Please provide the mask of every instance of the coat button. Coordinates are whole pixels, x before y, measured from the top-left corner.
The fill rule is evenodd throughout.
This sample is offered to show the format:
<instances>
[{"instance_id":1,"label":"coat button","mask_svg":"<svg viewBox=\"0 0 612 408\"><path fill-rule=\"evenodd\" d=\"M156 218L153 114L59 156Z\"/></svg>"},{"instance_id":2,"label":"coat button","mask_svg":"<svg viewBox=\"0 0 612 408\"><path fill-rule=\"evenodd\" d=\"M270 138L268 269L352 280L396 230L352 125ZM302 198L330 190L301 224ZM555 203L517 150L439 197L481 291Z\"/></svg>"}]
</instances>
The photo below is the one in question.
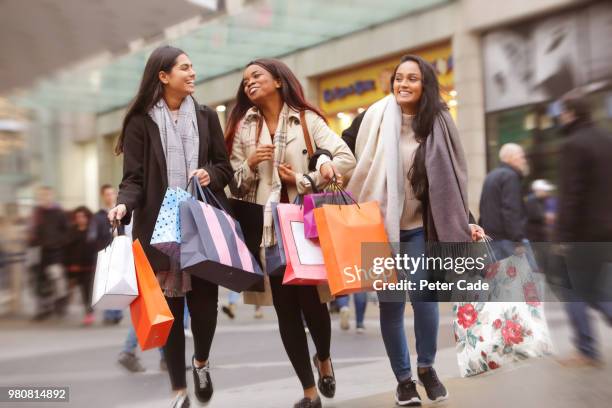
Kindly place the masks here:
<instances>
[{"instance_id":1,"label":"coat button","mask_svg":"<svg viewBox=\"0 0 612 408\"><path fill-rule=\"evenodd\" d=\"M301 152L305 155L308 153L307 149L305 149Z\"/></svg>"}]
</instances>

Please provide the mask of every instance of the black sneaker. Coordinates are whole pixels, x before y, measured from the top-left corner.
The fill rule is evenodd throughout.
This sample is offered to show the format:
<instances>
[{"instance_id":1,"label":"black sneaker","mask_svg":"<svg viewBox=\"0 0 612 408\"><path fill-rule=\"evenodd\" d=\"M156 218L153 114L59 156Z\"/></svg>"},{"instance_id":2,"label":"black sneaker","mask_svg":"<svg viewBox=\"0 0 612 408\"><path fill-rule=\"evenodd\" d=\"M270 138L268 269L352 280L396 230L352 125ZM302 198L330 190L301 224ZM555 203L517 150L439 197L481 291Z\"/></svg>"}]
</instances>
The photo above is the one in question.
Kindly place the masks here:
<instances>
[{"instance_id":1,"label":"black sneaker","mask_svg":"<svg viewBox=\"0 0 612 408\"><path fill-rule=\"evenodd\" d=\"M306 397L294 404L293 408L322 408L322 405L320 397L317 397L314 401L309 398Z\"/></svg>"},{"instance_id":2,"label":"black sneaker","mask_svg":"<svg viewBox=\"0 0 612 408\"><path fill-rule=\"evenodd\" d=\"M171 408L189 408L190 406L190 401L187 394L182 394L182 393L176 395L172 402Z\"/></svg>"},{"instance_id":3,"label":"black sneaker","mask_svg":"<svg viewBox=\"0 0 612 408\"><path fill-rule=\"evenodd\" d=\"M207 362L204 366L200 368L196 368L195 361L195 356L192 359L192 369L194 380L194 392L198 400L202 403L208 403L212 397L213 391L213 386L209 372L209 363Z\"/></svg>"},{"instance_id":4,"label":"black sneaker","mask_svg":"<svg viewBox=\"0 0 612 408\"><path fill-rule=\"evenodd\" d=\"M429 367L424 373L418 372L419 383L425 388L428 397L431 401L436 402L442 401L448 398L448 393L444 385L440 381L433 367Z\"/></svg>"},{"instance_id":5,"label":"black sneaker","mask_svg":"<svg viewBox=\"0 0 612 408\"><path fill-rule=\"evenodd\" d=\"M421 406L421 400L419 395L417 391L415 382L411 379L398 384L395 397L396 403L401 406Z\"/></svg>"}]
</instances>

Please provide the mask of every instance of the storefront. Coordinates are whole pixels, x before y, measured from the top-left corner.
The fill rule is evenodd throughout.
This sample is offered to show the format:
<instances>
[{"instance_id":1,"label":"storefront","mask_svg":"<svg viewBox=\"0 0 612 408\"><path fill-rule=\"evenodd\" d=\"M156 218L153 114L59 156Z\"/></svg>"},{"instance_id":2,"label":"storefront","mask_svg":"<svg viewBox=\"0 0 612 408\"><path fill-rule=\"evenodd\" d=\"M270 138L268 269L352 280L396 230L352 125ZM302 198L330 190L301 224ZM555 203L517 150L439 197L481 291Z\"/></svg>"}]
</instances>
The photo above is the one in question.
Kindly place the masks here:
<instances>
[{"instance_id":1,"label":"storefront","mask_svg":"<svg viewBox=\"0 0 612 408\"><path fill-rule=\"evenodd\" d=\"M437 71L443 97L454 115L457 104L456 93L454 89L453 64L451 45L449 42L439 44L420 49L407 51L401 54L354 68L344 70L319 78L318 85L318 104L328 119L331 128L339 134L349 126L354 117L373 103L386 95L390 92L390 80L393 70L402 55L410 53L415 54L432 63Z\"/></svg>"},{"instance_id":2,"label":"storefront","mask_svg":"<svg viewBox=\"0 0 612 408\"><path fill-rule=\"evenodd\" d=\"M597 124L612 131L612 50L607 43L612 36L612 4L605 2L597 2L588 7L569 11L487 33L483 38L483 49L487 152L487 166L489 170L498 165L498 152L501 145L511 142L522 145L527 153L531 168L530 180L542 178L556 182L559 150L563 137L558 124L559 107L558 98L573 88L582 87L587 94L593 109L593 116Z\"/></svg>"}]
</instances>

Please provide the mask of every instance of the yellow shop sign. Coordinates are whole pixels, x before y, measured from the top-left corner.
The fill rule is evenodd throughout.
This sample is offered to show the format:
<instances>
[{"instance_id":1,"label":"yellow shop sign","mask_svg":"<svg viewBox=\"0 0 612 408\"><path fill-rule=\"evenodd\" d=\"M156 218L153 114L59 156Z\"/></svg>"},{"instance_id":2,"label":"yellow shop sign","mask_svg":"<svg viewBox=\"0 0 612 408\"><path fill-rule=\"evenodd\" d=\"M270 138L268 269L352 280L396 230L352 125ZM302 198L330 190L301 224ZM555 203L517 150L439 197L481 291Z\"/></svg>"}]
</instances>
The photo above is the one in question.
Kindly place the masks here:
<instances>
[{"instance_id":1,"label":"yellow shop sign","mask_svg":"<svg viewBox=\"0 0 612 408\"><path fill-rule=\"evenodd\" d=\"M320 78L318 85L318 91L319 107L327 114L332 114L340 112L355 110L360 107L366 107L389 93L390 80L393 70L399 59L406 52L396 56L361 67L347 70ZM444 96L453 89L452 51L450 43L441 44L410 52L420 56L435 66L443 95Z\"/></svg>"}]
</instances>

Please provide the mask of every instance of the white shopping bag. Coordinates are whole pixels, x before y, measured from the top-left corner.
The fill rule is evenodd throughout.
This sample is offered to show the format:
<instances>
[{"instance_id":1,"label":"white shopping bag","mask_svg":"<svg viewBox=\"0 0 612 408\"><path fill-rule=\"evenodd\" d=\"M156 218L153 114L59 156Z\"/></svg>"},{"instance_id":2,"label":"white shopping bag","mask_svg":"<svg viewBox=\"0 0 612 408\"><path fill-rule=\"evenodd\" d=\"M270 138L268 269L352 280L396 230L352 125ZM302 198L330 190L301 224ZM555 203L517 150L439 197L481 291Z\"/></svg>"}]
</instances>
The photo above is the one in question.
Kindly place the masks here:
<instances>
[{"instance_id":1,"label":"white shopping bag","mask_svg":"<svg viewBox=\"0 0 612 408\"><path fill-rule=\"evenodd\" d=\"M130 238L126 236L118 236L113 239L111 244L104 249L98 252L96 269L95 273L92 298L92 306L102 310L111 309L116 310L123 309L129 306L138 295L138 288L133 255L132 250L132 242Z\"/></svg>"}]
</instances>

